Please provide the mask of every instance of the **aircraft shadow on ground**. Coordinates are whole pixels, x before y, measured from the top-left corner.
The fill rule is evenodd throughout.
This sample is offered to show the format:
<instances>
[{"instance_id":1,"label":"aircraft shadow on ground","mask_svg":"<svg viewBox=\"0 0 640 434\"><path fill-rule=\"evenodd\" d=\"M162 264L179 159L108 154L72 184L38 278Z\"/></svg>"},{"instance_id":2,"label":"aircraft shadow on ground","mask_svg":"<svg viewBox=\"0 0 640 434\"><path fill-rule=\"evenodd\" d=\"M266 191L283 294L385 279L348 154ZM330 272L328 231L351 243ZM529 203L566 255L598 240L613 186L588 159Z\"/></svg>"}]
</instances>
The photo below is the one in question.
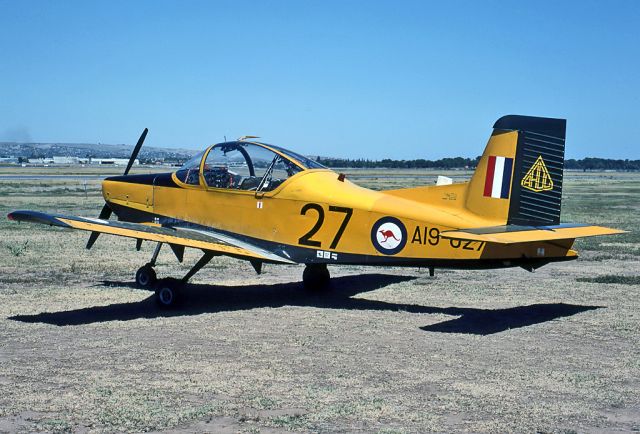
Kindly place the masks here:
<instances>
[{"instance_id":1,"label":"aircraft shadow on ground","mask_svg":"<svg viewBox=\"0 0 640 434\"><path fill-rule=\"evenodd\" d=\"M123 321L146 318L185 316L268 307L273 308L288 306L313 307L323 309L375 311L401 311L420 314L444 314L458 317L453 319L420 328L430 332L488 335L511 329L528 326L572 315L601 307L559 303L531 305L500 309L489 309L446 307L437 307L387 302L354 297L359 294L375 290L392 284L416 279L411 276L398 276L378 274L363 274L332 278L332 289L318 294L304 290L300 282L268 285L224 286L197 284L189 284L184 290L185 301L175 310L162 310L155 305L154 294L140 302L120 303L65 311L13 316L8 319L30 323L43 323L61 326L79 325L110 321ZM134 283L103 281L101 286L135 287Z\"/></svg>"}]
</instances>

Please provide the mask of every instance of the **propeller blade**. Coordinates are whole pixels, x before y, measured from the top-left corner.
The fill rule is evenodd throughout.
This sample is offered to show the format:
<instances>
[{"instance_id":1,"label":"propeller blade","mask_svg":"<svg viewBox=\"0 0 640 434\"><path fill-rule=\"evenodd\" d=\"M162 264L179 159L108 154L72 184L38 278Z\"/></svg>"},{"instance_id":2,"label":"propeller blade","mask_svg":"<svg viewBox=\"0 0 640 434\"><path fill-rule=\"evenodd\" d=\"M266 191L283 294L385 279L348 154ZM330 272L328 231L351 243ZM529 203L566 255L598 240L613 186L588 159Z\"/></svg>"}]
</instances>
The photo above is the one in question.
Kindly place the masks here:
<instances>
[{"instance_id":1,"label":"propeller blade","mask_svg":"<svg viewBox=\"0 0 640 434\"><path fill-rule=\"evenodd\" d=\"M91 249L97 239L100 234L99 232L91 232L88 242L87 241L86 249Z\"/></svg>"},{"instance_id":2,"label":"propeller blade","mask_svg":"<svg viewBox=\"0 0 640 434\"><path fill-rule=\"evenodd\" d=\"M127 175L131 168L143 144L145 139L148 132L148 128L145 128L142 133L137 142L134 148L123 175ZM106 202L100 213L98 218L105 220L109 219L112 213L112 210ZM95 232L91 232L89 239L86 246L86 249L91 249L100 234L101 233L93 231Z\"/></svg>"},{"instance_id":3,"label":"propeller blade","mask_svg":"<svg viewBox=\"0 0 640 434\"><path fill-rule=\"evenodd\" d=\"M127 175L131 168L140 150L148 132L148 128L145 128L140 137L138 140L137 144L135 146L123 175Z\"/></svg>"},{"instance_id":4,"label":"propeller blade","mask_svg":"<svg viewBox=\"0 0 640 434\"><path fill-rule=\"evenodd\" d=\"M112 211L108 204L105 204L102 209L99 215L99 219L107 220L111 217ZM89 239L86 246L86 249L91 249L100 234L99 232L91 232Z\"/></svg>"},{"instance_id":5,"label":"propeller blade","mask_svg":"<svg viewBox=\"0 0 640 434\"><path fill-rule=\"evenodd\" d=\"M110 208L108 204L105 203L98 217L99 218L104 220L108 220L110 217L112 213L112 209Z\"/></svg>"}]
</instances>

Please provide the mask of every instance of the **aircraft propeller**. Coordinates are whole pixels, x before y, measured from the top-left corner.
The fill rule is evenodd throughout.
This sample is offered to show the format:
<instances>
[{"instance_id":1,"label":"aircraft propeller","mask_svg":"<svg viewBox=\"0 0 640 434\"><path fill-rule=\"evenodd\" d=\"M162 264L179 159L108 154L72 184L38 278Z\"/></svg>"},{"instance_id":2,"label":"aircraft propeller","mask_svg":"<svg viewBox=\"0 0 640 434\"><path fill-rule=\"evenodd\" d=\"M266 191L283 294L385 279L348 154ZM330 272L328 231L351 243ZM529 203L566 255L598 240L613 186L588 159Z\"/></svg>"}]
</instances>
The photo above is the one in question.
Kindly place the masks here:
<instances>
[{"instance_id":1,"label":"aircraft propeller","mask_svg":"<svg viewBox=\"0 0 640 434\"><path fill-rule=\"evenodd\" d=\"M124 172L122 176L126 176L129 172L140 150L148 132L148 128L145 128L138 140L134 148ZM97 218L104 220L108 220L112 214L112 210L106 202ZM97 239L100 233L93 231L90 235L88 242L87 241L86 249L91 249L91 248Z\"/></svg>"}]
</instances>

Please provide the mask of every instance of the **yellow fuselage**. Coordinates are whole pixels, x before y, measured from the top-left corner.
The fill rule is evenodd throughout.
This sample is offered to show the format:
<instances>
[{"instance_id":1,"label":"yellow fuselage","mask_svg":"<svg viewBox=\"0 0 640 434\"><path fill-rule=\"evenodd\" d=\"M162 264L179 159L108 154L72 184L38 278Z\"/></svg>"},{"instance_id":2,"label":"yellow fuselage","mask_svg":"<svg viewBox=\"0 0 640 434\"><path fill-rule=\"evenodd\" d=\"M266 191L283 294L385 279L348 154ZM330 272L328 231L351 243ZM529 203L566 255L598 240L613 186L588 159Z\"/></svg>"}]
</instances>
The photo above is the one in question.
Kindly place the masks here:
<instances>
[{"instance_id":1,"label":"yellow fuselage","mask_svg":"<svg viewBox=\"0 0 640 434\"><path fill-rule=\"evenodd\" d=\"M389 191L375 191L360 187L329 169L305 170L289 178L276 189L262 194L246 191L205 187L203 182L197 186L182 184L174 174L168 183L168 174L163 175L165 182L149 181L149 175L144 183L131 182L125 178L103 181L103 195L120 219L155 224L165 223L190 225L222 231L270 246L276 246L295 262L351 263L466 267L483 266L493 267L514 265L513 260L538 257L542 247L547 260L568 259L577 255L570 249L573 240L502 245L473 241L451 240L439 236L443 231L464 228L495 226L505 223L499 219L476 214L466 207L469 183ZM376 229L376 222L389 217L400 221L406 230L406 239L399 251L391 253L376 248Z\"/></svg>"}]
</instances>

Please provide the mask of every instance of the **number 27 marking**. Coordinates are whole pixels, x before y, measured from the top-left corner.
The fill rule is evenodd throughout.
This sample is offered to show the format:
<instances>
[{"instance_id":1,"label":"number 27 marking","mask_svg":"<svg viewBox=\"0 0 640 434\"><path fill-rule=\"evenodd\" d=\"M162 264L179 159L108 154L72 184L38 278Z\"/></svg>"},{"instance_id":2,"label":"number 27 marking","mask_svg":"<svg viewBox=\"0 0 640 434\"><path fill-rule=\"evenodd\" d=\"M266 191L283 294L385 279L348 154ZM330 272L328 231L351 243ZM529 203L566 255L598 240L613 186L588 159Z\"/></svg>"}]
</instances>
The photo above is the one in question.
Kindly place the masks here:
<instances>
[{"instance_id":1,"label":"number 27 marking","mask_svg":"<svg viewBox=\"0 0 640 434\"><path fill-rule=\"evenodd\" d=\"M298 240L298 244L316 247L321 247L321 241L313 240L312 238L321 228L324 222L325 214L323 207L320 204L310 203L303 206L300 213L302 215L306 215L308 211L313 210L318 214L318 219L312 228ZM353 213L353 209L344 207L333 206L329 206L329 211L332 212L344 213L345 215L343 220L330 245L330 249L335 249L337 246L348 224Z\"/></svg>"}]
</instances>

